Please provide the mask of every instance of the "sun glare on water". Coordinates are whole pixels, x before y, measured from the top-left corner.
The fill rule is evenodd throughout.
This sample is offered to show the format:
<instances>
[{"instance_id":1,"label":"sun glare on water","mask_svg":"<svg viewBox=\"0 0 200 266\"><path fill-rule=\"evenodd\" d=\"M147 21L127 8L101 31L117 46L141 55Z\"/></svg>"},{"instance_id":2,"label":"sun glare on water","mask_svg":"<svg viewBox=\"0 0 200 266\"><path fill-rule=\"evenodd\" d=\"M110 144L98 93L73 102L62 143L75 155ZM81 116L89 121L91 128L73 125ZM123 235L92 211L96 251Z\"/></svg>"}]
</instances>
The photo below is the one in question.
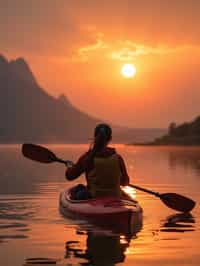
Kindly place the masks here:
<instances>
[{"instance_id":1,"label":"sun glare on water","mask_svg":"<svg viewBox=\"0 0 200 266\"><path fill-rule=\"evenodd\" d=\"M123 77L127 78L131 78L135 76L136 72L136 67L132 64L124 64L121 69L121 73Z\"/></svg>"}]
</instances>

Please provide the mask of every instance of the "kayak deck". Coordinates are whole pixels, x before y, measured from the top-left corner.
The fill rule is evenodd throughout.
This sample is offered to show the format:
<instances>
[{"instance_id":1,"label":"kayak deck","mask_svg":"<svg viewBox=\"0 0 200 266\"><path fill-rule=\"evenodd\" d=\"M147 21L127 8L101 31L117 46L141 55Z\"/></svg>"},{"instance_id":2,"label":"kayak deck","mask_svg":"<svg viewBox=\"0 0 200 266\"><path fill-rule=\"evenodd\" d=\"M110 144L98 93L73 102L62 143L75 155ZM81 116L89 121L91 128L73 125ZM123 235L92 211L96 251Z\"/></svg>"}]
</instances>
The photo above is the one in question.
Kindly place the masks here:
<instances>
[{"instance_id":1,"label":"kayak deck","mask_svg":"<svg viewBox=\"0 0 200 266\"><path fill-rule=\"evenodd\" d=\"M91 221L96 224L104 227L113 229L115 231L122 231L128 232L132 231L141 226L142 220L142 209L138 203L138 202L132 199L126 193L123 198L119 198L108 196L100 197L95 199L79 200L75 200L71 199L70 189L66 189L60 194L59 205L61 213L65 216L72 218L78 218L85 219Z\"/></svg>"}]
</instances>

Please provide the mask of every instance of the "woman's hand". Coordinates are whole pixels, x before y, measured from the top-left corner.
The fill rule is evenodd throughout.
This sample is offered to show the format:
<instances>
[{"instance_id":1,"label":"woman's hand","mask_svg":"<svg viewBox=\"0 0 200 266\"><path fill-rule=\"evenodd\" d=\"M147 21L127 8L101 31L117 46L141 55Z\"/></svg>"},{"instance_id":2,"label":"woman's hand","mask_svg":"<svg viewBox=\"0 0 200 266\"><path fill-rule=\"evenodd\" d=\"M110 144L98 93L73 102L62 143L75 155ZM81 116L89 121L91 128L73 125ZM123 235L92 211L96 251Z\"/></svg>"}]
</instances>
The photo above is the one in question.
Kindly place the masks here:
<instances>
[{"instance_id":1,"label":"woman's hand","mask_svg":"<svg viewBox=\"0 0 200 266\"><path fill-rule=\"evenodd\" d=\"M72 161L68 160L66 160L65 165L69 168L74 166L74 163Z\"/></svg>"}]
</instances>

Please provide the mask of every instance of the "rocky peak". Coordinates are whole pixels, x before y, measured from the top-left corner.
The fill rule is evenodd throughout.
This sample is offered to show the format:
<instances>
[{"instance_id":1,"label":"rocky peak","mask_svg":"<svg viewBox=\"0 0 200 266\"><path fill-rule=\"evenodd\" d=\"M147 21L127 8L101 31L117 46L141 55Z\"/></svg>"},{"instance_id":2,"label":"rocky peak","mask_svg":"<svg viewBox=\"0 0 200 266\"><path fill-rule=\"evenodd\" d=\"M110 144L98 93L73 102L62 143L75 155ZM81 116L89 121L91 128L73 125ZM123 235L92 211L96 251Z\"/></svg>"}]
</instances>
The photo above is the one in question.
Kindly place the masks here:
<instances>
[{"instance_id":1,"label":"rocky peak","mask_svg":"<svg viewBox=\"0 0 200 266\"><path fill-rule=\"evenodd\" d=\"M58 101L64 104L64 105L71 106L72 106L72 105L68 98L63 94L62 94L58 97Z\"/></svg>"},{"instance_id":2,"label":"rocky peak","mask_svg":"<svg viewBox=\"0 0 200 266\"><path fill-rule=\"evenodd\" d=\"M22 58L18 58L15 60L11 60L9 64L10 66L11 71L16 75L17 75L17 77L26 81L31 82L35 84L37 84L36 80L29 66L26 61Z\"/></svg>"}]
</instances>

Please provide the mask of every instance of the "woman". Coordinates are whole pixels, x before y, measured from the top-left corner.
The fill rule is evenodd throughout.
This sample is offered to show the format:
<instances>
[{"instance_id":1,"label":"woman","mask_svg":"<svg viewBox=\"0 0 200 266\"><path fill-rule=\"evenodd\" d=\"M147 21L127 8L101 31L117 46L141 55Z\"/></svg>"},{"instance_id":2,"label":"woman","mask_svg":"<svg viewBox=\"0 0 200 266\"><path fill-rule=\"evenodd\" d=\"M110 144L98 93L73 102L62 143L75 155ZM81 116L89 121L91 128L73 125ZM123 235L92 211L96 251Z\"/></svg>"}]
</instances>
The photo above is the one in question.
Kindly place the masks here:
<instances>
[{"instance_id":1,"label":"woman","mask_svg":"<svg viewBox=\"0 0 200 266\"><path fill-rule=\"evenodd\" d=\"M94 142L92 147L86 153L81 156L76 164L70 166L66 171L66 180L73 180L77 178L82 174L85 173L87 182L87 188L82 185L78 185L75 190L75 199L86 199L91 197L95 198L99 196L107 196L107 195L120 197L121 193L120 186L125 186L129 184L129 179L123 158L117 153L115 149L107 146L112 138L112 131L110 126L106 124L100 124L96 126L94 133Z\"/></svg>"}]
</instances>

